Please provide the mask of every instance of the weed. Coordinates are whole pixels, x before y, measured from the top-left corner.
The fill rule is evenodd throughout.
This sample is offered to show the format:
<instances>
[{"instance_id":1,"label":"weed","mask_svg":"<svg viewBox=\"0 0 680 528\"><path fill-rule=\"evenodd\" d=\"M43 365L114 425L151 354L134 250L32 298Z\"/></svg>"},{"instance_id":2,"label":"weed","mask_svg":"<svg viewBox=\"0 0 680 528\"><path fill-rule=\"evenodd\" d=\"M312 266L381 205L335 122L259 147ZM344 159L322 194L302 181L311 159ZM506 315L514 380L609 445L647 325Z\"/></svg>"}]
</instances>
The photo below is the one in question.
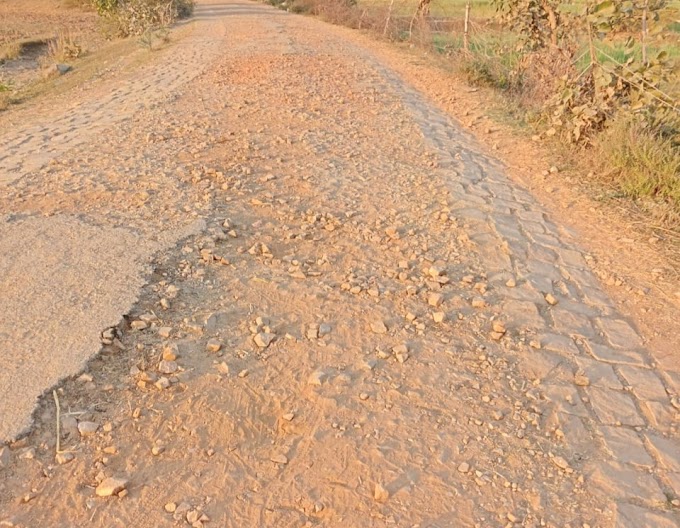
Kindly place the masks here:
<instances>
[{"instance_id":1,"label":"weed","mask_svg":"<svg viewBox=\"0 0 680 528\"><path fill-rule=\"evenodd\" d=\"M63 62L80 57L83 52L82 48L76 41L70 32L66 31L61 31L57 33L56 37L48 41L47 45L49 61L58 63Z\"/></svg>"},{"instance_id":2,"label":"weed","mask_svg":"<svg viewBox=\"0 0 680 528\"><path fill-rule=\"evenodd\" d=\"M605 177L610 180L626 195L633 198L653 198L667 203L678 213L680 213L680 149L670 139L662 137L658 132L648 127L641 120L628 116L620 116L612 122L597 139L596 146Z\"/></svg>"},{"instance_id":3,"label":"weed","mask_svg":"<svg viewBox=\"0 0 680 528\"><path fill-rule=\"evenodd\" d=\"M6 43L0 47L0 64L1 64L9 60L13 60L18 58L21 53L22 49L21 42L16 41Z\"/></svg>"}]
</instances>

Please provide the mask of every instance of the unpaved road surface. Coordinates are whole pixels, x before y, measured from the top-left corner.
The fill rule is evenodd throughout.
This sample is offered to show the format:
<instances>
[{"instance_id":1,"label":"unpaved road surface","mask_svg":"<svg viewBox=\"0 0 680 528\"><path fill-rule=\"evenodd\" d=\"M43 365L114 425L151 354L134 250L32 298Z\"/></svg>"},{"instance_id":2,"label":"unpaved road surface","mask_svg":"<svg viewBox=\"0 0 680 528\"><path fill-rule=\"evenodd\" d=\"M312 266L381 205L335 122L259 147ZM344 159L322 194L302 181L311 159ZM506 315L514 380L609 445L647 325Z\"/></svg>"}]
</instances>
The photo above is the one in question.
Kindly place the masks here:
<instances>
[{"instance_id":1,"label":"unpaved road surface","mask_svg":"<svg viewBox=\"0 0 680 528\"><path fill-rule=\"evenodd\" d=\"M7 526L452 527L676 527L680 521L679 373L658 368L653 353L603 292L571 234L551 222L529 193L506 179L502 165L345 30L249 2L202 2L193 32L137 79L140 89L119 87L119 97L78 103L64 119L57 115L3 137L6 186L1 197L0 260L3 302L0 308L0 420L2 435L11 440L26 428L37 396L62 377L73 376L59 385L61 453L55 457L57 419L52 395L39 403L30 433L0 449L0 522ZM148 75L162 77L168 63L177 80L158 93ZM100 348L100 332L115 324L99 355L81 368ZM75 119L62 143L50 139ZM24 162L38 152L43 162Z\"/></svg>"}]
</instances>

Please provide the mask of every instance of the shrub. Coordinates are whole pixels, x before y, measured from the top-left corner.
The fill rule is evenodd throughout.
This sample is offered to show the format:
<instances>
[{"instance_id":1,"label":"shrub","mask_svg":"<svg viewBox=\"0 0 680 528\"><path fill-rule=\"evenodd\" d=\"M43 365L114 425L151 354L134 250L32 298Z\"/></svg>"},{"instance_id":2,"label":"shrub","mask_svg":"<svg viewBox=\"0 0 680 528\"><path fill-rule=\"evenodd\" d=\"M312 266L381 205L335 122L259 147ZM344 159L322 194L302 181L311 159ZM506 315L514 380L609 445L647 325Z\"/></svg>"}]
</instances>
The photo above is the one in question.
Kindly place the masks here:
<instances>
[{"instance_id":1,"label":"shrub","mask_svg":"<svg viewBox=\"0 0 680 528\"><path fill-rule=\"evenodd\" d=\"M125 37L142 35L149 29L166 27L177 19L185 18L193 14L194 0L94 0L96 9L100 15L109 19L113 22L118 34Z\"/></svg>"}]
</instances>

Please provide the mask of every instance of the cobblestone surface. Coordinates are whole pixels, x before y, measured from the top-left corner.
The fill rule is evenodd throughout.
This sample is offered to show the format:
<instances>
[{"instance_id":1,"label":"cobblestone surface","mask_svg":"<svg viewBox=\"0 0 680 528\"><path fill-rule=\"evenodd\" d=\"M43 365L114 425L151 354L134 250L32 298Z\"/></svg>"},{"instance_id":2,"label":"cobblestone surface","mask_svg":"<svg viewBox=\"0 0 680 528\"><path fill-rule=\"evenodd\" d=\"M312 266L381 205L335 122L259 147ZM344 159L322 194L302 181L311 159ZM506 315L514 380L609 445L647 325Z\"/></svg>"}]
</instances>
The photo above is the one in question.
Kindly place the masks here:
<instances>
[{"instance_id":1,"label":"cobblestone surface","mask_svg":"<svg viewBox=\"0 0 680 528\"><path fill-rule=\"evenodd\" d=\"M204 235L158 257L156 277L128 318L144 324L119 327L125 366L110 369L128 377L76 402L97 399L96 417L113 425L78 444L76 461L51 473L42 495L30 497L30 511L20 505L35 468L24 454L30 445L51 446L54 417L47 412L25 444L12 447L0 508L28 526L96 517L99 526L166 526L184 518L168 516L162 502L182 492L189 502L210 494L201 507L228 526L297 526L318 522L330 526L598 526L628 528L679 526L680 487L679 376L658 368L650 349L601 288L572 232L560 227L476 140L342 30L256 4L211 1L212 35L187 46L185 64L201 59L200 76L184 70L169 80L166 106L144 108L98 146L103 159L88 157L87 136L49 154L60 163L40 173L21 163L4 179L11 184L2 205L27 215L81 215L88 224L109 224L144 236L200 218L208 227ZM82 498L84 485L113 470L130 475L131 496L96 510ZM3 169L43 147L32 129L4 139ZM149 373L170 341L180 350L177 375L158 380ZM49 497L70 489L78 510L51 510ZM161 439L173 447L167 457L150 455L148 446ZM142 183L148 191L139 204L130 197ZM65 395L91 390L68 384ZM44 202L46 192L61 196L60 202ZM52 463L39 448L35 456L45 465ZM165 298L170 283L181 293Z\"/></svg>"}]
</instances>

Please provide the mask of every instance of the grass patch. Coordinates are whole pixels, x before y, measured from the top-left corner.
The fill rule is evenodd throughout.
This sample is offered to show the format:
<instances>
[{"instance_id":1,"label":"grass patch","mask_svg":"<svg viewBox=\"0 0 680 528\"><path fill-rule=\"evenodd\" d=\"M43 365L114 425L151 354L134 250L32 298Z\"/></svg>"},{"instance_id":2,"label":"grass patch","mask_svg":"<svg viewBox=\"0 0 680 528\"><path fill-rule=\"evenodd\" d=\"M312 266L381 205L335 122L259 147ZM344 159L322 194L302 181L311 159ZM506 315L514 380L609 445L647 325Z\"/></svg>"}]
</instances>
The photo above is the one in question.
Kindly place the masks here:
<instances>
[{"instance_id":1,"label":"grass patch","mask_svg":"<svg viewBox=\"0 0 680 528\"><path fill-rule=\"evenodd\" d=\"M596 147L598 151L603 172L603 177L610 181L626 195L634 199L651 198L665 202L673 211L675 215L680 214L680 148L670 140L642 125L633 118L623 116L614 120L611 124L597 139Z\"/></svg>"}]
</instances>

